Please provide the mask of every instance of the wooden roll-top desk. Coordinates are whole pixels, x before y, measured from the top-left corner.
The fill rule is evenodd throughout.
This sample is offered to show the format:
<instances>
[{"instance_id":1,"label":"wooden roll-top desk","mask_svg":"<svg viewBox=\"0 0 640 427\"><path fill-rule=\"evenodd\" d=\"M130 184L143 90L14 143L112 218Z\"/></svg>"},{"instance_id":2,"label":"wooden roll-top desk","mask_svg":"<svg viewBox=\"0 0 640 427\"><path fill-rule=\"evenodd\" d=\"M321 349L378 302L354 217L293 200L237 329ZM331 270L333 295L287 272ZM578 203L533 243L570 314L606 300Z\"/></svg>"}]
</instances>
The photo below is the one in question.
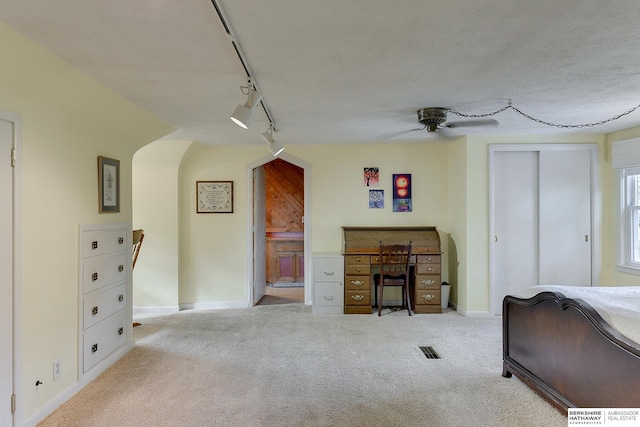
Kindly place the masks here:
<instances>
[{"instance_id":1,"label":"wooden roll-top desk","mask_svg":"<svg viewBox=\"0 0 640 427\"><path fill-rule=\"evenodd\" d=\"M343 227L343 250L345 265L345 281L344 314L372 314L373 274L379 270L379 244L381 240L384 245L405 244L412 242L412 263L415 263L415 280L411 285L412 306L415 313L441 313L441 251L440 238L435 226L424 226L420 227Z\"/></svg>"}]
</instances>

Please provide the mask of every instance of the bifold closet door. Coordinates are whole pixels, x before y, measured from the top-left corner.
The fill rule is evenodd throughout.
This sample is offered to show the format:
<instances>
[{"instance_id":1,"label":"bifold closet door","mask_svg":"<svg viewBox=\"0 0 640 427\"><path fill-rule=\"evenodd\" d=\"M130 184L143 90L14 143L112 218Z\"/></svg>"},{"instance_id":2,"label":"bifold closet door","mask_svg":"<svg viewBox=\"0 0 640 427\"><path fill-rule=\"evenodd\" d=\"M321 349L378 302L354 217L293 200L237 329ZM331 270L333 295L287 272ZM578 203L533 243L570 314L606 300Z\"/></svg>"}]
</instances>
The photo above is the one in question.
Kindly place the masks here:
<instances>
[{"instance_id":1,"label":"bifold closet door","mask_svg":"<svg viewBox=\"0 0 640 427\"><path fill-rule=\"evenodd\" d=\"M590 152L586 150L578 150L556 151L539 151L539 258L540 262L539 275L539 284L556 284L578 286L592 286L591 247L591 171Z\"/></svg>"}]
</instances>

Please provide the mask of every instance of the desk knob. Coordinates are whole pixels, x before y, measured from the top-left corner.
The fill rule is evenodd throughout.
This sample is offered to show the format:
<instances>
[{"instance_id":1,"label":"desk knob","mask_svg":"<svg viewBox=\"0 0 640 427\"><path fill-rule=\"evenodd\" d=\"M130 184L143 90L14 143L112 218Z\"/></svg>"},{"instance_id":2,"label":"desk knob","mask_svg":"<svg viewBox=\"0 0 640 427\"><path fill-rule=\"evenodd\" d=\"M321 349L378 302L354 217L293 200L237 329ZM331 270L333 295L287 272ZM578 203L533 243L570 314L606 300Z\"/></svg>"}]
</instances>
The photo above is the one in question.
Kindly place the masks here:
<instances>
[{"instance_id":1,"label":"desk knob","mask_svg":"<svg viewBox=\"0 0 640 427\"><path fill-rule=\"evenodd\" d=\"M362 301L364 298L364 296L362 295L352 295L351 298L356 301Z\"/></svg>"},{"instance_id":2,"label":"desk knob","mask_svg":"<svg viewBox=\"0 0 640 427\"><path fill-rule=\"evenodd\" d=\"M429 294L424 295L420 296L425 300L429 301L434 299L435 297L436 296Z\"/></svg>"},{"instance_id":3,"label":"desk knob","mask_svg":"<svg viewBox=\"0 0 640 427\"><path fill-rule=\"evenodd\" d=\"M366 282L359 280L352 280L351 283L355 286L361 286Z\"/></svg>"}]
</instances>

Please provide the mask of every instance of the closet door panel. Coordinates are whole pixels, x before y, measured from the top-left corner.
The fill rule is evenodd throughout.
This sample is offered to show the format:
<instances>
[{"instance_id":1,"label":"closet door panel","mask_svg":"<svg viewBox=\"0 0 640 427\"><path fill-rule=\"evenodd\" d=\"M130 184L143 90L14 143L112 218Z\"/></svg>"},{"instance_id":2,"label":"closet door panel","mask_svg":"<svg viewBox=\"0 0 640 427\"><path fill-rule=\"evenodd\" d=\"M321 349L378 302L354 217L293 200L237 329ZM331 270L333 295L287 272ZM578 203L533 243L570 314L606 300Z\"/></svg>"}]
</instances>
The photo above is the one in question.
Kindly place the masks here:
<instances>
[{"instance_id":1,"label":"closet door panel","mask_svg":"<svg viewBox=\"0 0 640 427\"><path fill-rule=\"evenodd\" d=\"M495 153L494 162L494 260L495 300L493 305L496 315L501 315L502 299L508 294L518 295L525 289L538 283L538 219L538 153L533 151L507 151Z\"/></svg>"},{"instance_id":2,"label":"closet door panel","mask_svg":"<svg viewBox=\"0 0 640 427\"><path fill-rule=\"evenodd\" d=\"M566 151L540 151L539 156L539 230L540 234L539 253L540 266L539 277L540 284L557 284L579 286L591 286L592 281L591 272L591 173L590 152L586 150L568 150Z\"/></svg>"}]
</instances>

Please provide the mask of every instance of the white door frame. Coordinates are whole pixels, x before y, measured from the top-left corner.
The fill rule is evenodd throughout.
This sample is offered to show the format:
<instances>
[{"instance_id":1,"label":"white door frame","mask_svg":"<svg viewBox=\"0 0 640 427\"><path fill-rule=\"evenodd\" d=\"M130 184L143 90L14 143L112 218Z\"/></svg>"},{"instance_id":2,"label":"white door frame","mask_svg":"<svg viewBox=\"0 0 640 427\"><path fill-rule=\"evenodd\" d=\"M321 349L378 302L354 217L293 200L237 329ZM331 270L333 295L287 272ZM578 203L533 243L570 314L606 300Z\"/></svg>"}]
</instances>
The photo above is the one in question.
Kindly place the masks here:
<instances>
[{"instance_id":1,"label":"white door frame","mask_svg":"<svg viewBox=\"0 0 640 427\"><path fill-rule=\"evenodd\" d=\"M311 218L310 210L311 202L311 165L300 159L285 153L281 153L278 157L287 162L296 165L304 170L304 270L304 300L306 305L310 305L313 303L312 296L312 263L310 230ZM254 280L253 265L253 220L254 216L253 199L253 169L268 163L274 159L273 155L268 154L252 162L247 165L247 214L247 265L253 267L248 269L247 286L247 303L249 307L253 307L253 284Z\"/></svg>"},{"instance_id":2,"label":"white door frame","mask_svg":"<svg viewBox=\"0 0 640 427\"><path fill-rule=\"evenodd\" d=\"M22 336L19 332L22 328L22 203L22 120L20 115L0 109L0 119L13 124L13 136L12 147L15 151L15 162L12 169L13 179L12 213L13 221L12 227L13 231L12 268L13 272L12 289L12 330L12 370L13 392L16 404L12 419L12 425L21 425L23 400L22 385ZM10 153L2 153L2 161L9 162ZM1 404L3 408L9 408L9 402L4 400L4 395Z\"/></svg>"},{"instance_id":3,"label":"white door frame","mask_svg":"<svg viewBox=\"0 0 640 427\"><path fill-rule=\"evenodd\" d=\"M598 145L594 143L580 143L576 144L558 143L548 144L490 144L488 164L489 172L489 222L489 283L490 313L495 313L495 301L495 251L493 243L495 234L494 219L494 167L494 153L501 151L531 151L574 150L590 150L591 168L591 225L592 247L591 257L592 277L592 286L599 284L601 268L601 242L602 226L601 191L599 185L599 172Z\"/></svg>"}]
</instances>

